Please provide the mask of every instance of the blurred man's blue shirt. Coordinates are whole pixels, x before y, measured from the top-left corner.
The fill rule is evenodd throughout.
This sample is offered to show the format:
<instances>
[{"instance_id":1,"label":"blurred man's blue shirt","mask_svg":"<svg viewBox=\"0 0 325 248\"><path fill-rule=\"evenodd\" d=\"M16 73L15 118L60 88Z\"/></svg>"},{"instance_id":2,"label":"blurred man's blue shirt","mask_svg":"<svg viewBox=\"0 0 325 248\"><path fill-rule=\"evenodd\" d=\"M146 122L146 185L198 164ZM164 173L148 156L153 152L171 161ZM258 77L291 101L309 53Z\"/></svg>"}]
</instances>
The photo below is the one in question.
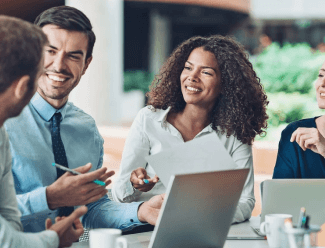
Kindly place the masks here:
<instances>
[{"instance_id":1,"label":"blurred man's blue shirt","mask_svg":"<svg viewBox=\"0 0 325 248\"><path fill-rule=\"evenodd\" d=\"M51 165L54 161L50 128L50 120L55 112L61 112L62 118L60 125L61 138L64 145L67 157L69 168L74 169L84 165L89 162L93 165L91 171L100 168L103 162L103 139L100 135L96 126L94 119L72 104L68 102L62 108L58 110L54 108L37 93L36 93L29 104L25 107L20 116L6 121L5 128L9 135L11 152L13 157L12 164L12 168L19 209L22 213L22 221L24 226L24 230L30 232L37 232L45 229L45 218L50 217L53 219L56 215L56 210L49 210L46 195L46 187L54 182L57 178L56 168ZM87 205L88 209L88 213L84 216L83 221L84 226L90 228L111 227L126 230L130 229L142 223L137 219L137 211L140 203L122 204L109 200L106 195L98 201Z\"/></svg>"}]
</instances>

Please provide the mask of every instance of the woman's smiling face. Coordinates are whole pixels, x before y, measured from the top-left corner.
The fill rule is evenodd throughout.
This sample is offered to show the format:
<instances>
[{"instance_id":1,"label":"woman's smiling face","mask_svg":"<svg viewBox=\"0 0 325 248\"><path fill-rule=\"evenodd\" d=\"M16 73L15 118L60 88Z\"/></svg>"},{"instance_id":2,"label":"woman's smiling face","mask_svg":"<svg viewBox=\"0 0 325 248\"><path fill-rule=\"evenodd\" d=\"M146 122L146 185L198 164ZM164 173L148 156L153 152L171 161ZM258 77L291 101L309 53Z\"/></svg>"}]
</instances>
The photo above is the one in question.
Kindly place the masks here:
<instances>
[{"instance_id":1,"label":"woman's smiling face","mask_svg":"<svg viewBox=\"0 0 325 248\"><path fill-rule=\"evenodd\" d=\"M210 52L203 49L203 47L200 47L193 50L185 63L184 68L180 76L182 94L186 104L193 104L202 107L204 107L210 110L212 109L221 90L221 78L218 63L214 54Z\"/></svg>"}]
</instances>

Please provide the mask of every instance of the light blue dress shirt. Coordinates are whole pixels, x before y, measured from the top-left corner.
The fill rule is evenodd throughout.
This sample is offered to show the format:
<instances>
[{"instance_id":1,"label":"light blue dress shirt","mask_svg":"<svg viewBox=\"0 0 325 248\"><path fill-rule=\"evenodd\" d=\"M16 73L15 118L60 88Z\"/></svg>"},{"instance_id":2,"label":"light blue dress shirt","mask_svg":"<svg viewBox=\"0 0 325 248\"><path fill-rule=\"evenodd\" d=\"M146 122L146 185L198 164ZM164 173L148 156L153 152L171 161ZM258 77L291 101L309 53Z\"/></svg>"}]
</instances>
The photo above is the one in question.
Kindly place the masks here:
<instances>
[{"instance_id":1,"label":"light blue dress shirt","mask_svg":"<svg viewBox=\"0 0 325 248\"><path fill-rule=\"evenodd\" d=\"M54 182L57 178L56 168L51 165L54 161L50 129L50 120L54 113L61 112L62 116L60 127L61 136L66 152L69 168L74 169L91 162L93 166L91 172L101 167L103 162L103 139L99 133L93 118L69 102L65 104L62 108L58 110L54 108L37 93L36 93L29 104L24 108L20 116L10 119L5 122L5 127L9 137L12 156L12 168L19 209L22 213L22 221L25 231L36 232L44 230L45 226L44 222L47 217L54 219L58 211L48 209L46 194L46 187ZM105 196L99 200L87 205L88 211L82 221L85 228L118 228L124 230L129 230L138 225L142 224L137 217L137 211L140 203L121 204L110 200Z\"/></svg>"}]
</instances>

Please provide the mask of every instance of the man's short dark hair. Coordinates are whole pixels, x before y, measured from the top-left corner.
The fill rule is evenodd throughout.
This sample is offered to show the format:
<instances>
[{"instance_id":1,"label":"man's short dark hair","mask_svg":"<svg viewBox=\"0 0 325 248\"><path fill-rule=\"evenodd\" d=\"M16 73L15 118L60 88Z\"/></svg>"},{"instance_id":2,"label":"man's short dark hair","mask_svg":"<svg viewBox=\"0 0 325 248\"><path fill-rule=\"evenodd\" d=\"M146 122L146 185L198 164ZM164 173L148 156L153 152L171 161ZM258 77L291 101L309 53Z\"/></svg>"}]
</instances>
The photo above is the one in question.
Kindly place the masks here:
<instances>
[{"instance_id":1,"label":"man's short dark hair","mask_svg":"<svg viewBox=\"0 0 325 248\"><path fill-rule=\"evenodd\" d=\"M65 30L72 31L77 31L82 32L86 34L88 38L88 46L87 50L86 59L92 56L93 47L96 39L94 32L92 30L92 26L89 20L84 13L77 9L69 6L60 6L56 7L53 7L42 12L36 19L34 23L41 28L46 25L50 24L55 25Z\"/></svg>"},{"instance_id":2,"label":"man's short dark hair","mask_svg":"<svg viewBox=\"0 0 325 248\"><path fill-rule=\"evenodd\" d=\"M38 72L40 68L40 62L42 58L44 46L48 41L46 36L39 27L17 18L0 15L0 93L2 93L11 86L14 81L25 75L30 75L30 80L28 85L30 89L34 89L34 84Z\"/></svg>"}]
</instances>

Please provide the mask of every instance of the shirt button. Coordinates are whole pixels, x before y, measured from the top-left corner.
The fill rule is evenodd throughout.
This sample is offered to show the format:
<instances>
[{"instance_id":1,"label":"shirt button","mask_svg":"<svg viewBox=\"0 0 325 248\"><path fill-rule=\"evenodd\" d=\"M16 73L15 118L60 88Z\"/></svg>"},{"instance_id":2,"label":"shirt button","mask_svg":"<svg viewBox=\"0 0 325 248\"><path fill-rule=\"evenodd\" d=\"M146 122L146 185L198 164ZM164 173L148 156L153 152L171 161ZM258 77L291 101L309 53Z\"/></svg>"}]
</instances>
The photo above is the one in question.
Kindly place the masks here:
<instances>
[{"instance_id":1,"label":"shirt button","mask_svg":"<svg viewBox=\"0 0 325 248\"><path fill-rule=\"evenodd\" d=\"M134 222L134 220L132 219L129 220L132 222Z\"/></svg>"}]
</instances>

